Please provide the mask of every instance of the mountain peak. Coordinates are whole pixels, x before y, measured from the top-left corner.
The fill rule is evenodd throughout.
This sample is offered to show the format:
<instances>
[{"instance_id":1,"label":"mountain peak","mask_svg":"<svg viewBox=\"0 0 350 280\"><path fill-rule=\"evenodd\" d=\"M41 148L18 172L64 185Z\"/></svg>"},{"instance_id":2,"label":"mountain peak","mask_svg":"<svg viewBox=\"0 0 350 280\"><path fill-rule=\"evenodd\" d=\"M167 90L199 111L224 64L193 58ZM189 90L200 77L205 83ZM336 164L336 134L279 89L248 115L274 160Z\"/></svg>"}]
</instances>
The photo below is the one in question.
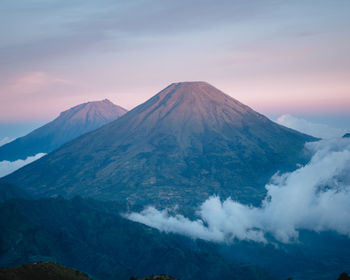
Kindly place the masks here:
<instances>
[{"instance_id":1,"label":"mountain peak","mask_svg":"<svg viewBox=\"0 0 350 280\"><path fill-rule=\"evenodd\" d=\"M73 127L80 132L80 134L90 131L118 118L127 112L127 110L119 106L114 104L107 99L98 101L91 101L77 105L67 110L62 112L57 118L48 124L52 129L56 129L65 127L69 130L72 130Z\"/></svg>"},{"instance_id":2,"label":"mountain peak","mask_svg":"<svg viewBox=\"0 0 350 280\"><path fill-rule=\"evenodd\" d=\"M106 103L110 103L115 104L108 99L106 98L101 101L102 102Z\"/></svg>"},{"instance_id":3,"label":"mountain peak","mask_svg":"<svg viewBox=\"0 0 350 280\"><path fill-rule=\"evenodd\" d=\"M198 88L200 87L207 86L214 87L208 83L204 81L184 81L182 82L176 82L171 84L170 86L173 85L187 87Z\"/></svg>"},{"instance_id":4,"label":"mountain peak","mask_svg":"<svg viewBox=\"0 0 350 280\"><path fill-rule=\"evenodd\" d=\"M100 116L102 118L118 117L127 112L124 108L114 104L108 99L106 99L99 101L91 101L80 104L73 107L61 113L59 117L70 118L79 118L83 119L87 116L94 117Z\"/></svg>"},{"instance_id":5,"label":"mountain peak","mask_svg":"<svg viewBox=\"0 0 350 280\"><path fill-rule=\"evenodd\" d=\"M107 123L115 120L127 112L124 108L116 105L107 99L99 101L93 101L80 104L62 112L57 118L25 136L18 138L12 142L0 147L0 160L9 160L24 159L28 157L42 152L46 153L50 152L65 143L85 133L89 132L102 126Z\"/></svg>"},{"instance_id":6,"label":"mountain peak","mask_svg":"<svg viewBox=\"0 0 350 280\"><path fill-rule=\"evenodd\" d=\"M194 94L198 94L205 93L213 95L220 94L226 95L224 93L210 84L206 82L202 81L186 81L184 82L178 82L170 84L168 87L163 90L164 91L170 90L171 91L176 91L176 92L189 95Z\"/></svg>"},{"instance_id":7,"label":"mountain peak","mask_svg":"<svg viewBox=\"0 0 350 280\"><path fill-rule=\"evenodd\" d=\"M243 104L206 82L198 81L200 82L186 82L172 83L149 100L136 108L132 113L139 114L139 121L143 123L147 122L151 127L156 124L159 128L163 125L167 127L172 124L183 134L189 132L202 132L207 126L220 127L224 127L227 123L230 127L233 124L238 127L243 127L243 120L247 120L250 118L266 118L256 112L247 106Z\"/></svg>"},{"instance_id":8,"label":"mountain peak","mask_svg":"<svg viewBox=\"0 0 350 280\"><path fill-rule=\"evenodd\" d=\"M205 82L183 82L171 84L144 103L127 113L122 117L90 133L80 137L23 169L4 178L10 182L38 196L42 196L58 194L66 196L82 195L90 196L100 199L126 199L139 203L189 204L206 199L209 195L216 194L251 203L260 200L264 193L266 180L278 170L291 170L297 162L303 163L302 153L304 142L315 139L306 135L279 125Z\"/></svg>"},{"instance_id":9,"label":"mountain peak","mask_svg":"<svg viewBox=\"0 0 350 280\"><path fill-rule=\"evenodd\" d=\"M217 105L222 105L226 104L230 106L239 107L243 108L248 109L249 107L241 103L237 100L226 94L220 90L208 83L203 81L195 81L191 82L183 82L173 83L163 90L154 97L165 98L169 99L170 95L174 98L193 98L184 100L183 101L191 103L193 105L194 101L201 103L211 103Z\"/></svg>"},{"instance_id":10,"label":"mountain peak","mask_svg":"<svg viewBox=\"0 0 350 280\"><path fill-rule=\"evenodd\" d=\"M114 104L113 102L106 98L102 100L93 101L89 101L85 103L81 104L82 105L86 104L95 105L110 104L114 106L118 106L119 108L119 106Z\"/></svg>"}]
</instances>

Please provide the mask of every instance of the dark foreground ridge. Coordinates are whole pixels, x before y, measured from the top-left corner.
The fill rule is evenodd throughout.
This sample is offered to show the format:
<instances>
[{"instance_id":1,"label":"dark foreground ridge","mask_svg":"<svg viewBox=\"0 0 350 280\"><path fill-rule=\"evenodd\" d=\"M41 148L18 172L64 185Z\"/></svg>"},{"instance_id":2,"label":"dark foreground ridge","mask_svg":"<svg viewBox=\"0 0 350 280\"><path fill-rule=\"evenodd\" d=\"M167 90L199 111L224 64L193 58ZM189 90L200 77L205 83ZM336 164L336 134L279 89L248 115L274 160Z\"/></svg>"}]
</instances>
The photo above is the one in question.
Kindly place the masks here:
<instances>
[{"instance_id":1,"label":"dark foreground ridge","mask_svg":"<svg viewBox=\"0 0 350 280\"><path fill-rule=\"evenodd\" d=\"M43 262L41 261L36 263L30 264L26 264L18 267L10 268L0 268L0 280L66 280L94 280L90 278L86 274L81 272L81 271L66 267L53 262ZM178 280L168 275L160 274L162 275L152 275L147 277L141 278L130 277L130 280ZM340 274L337 280L350 280L350 276L345 272Z\"/></svg>"},{"instance_id":2,"label":"dark foreground ridge","mask_svg":"<svg viewBox=\"0 0 350 280\"><path fill-rule=\"evenodd\" d=\"M77 270L65 267L56 263L52 262L37 262L39 263L27 264L18 267L10 268L0 268L0 280L92 280L85 274Z\"/></svg>"},{"instance_id":3,"label":"dark foreground ridge","mask_svg":"<svg viewBox=\"0 0 350 280\"><path fill-rule=\"evenodd\" d=\"M77 195L93 197L102 200L123 200L143 204L152 203L165 206L177 204L182 205L193 205L203 201L213 194L219 195L223 198L230 196L244 203L260 202L265 193L264 185L275 172L296 169L296 163L305 163L307 159L302 152L305 142L315 140L315 138L277 124L250 108L205 82L185 82L172 84L144 103L112 122L67 144L39 160L3 178L2 180L17 185L35 197L43 197L55 195L70 197Z\"/></svg>"},{"instance_id":4,"label":"dark foreground ridge","mask_svg":"<svg viewBox=\"0 0 350 280\"><path fill-rule=\"evenodd\" d=\"M149 276L144 278L139 278L131 277L130 280L176 280L176 279L170 276L164 275L151 275L153 276Z\"/></svg>"},{"instance_id":5,"label":"dark foreground ridge","mask_svg":"<svg viewBox=\"0 0 350 280\"><path fill-rule=\"evenodd\" d=\"M0 268L0 280L94 280L84 273L78 270L77 270L63 266L54 262L44 262L40 261L35 263L29 264L25 264L17 267L9 268ZM171 276L163 275L153 275L144 278L140 278L130 277L130 280L177 280ZM112 278L117 280L118 278Z\"/></svg>"}]
</instances>

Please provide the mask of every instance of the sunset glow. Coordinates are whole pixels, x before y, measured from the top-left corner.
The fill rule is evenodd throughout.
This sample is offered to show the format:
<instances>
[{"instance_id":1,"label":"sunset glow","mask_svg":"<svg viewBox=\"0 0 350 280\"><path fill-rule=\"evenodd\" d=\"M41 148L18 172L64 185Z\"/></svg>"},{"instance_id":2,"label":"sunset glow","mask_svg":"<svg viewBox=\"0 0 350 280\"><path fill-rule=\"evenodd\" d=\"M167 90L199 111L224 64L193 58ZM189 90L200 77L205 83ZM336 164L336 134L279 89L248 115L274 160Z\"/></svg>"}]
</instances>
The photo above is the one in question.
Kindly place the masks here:
<instances>
[{"instance_id":1,"label":"sunset glow","mask_svg":"<svg viewBox=\"0 0 350 280\"><path fill-rule=\"evenodd\" d=\"M47 5L45 1L25 2L20 6L11 1L3 1L0 16L2 38L0 60L0 123L17 122L24 119L28 121L47 121L53 119L60 112L79 103L107 98L129 110L141 103L172 82L201 80L209 82L233 97L266 114L348 114L350 106L350 56L348 51L350 44L348 12L350 8L349 1L308 1L288 1L284 2L268 1L220 1L220 4L209 1L200 1L195 5L180 1L133 1L133 3L108 1L101 2L89 1L56 1Z\"/></svg>"}]
</instances>

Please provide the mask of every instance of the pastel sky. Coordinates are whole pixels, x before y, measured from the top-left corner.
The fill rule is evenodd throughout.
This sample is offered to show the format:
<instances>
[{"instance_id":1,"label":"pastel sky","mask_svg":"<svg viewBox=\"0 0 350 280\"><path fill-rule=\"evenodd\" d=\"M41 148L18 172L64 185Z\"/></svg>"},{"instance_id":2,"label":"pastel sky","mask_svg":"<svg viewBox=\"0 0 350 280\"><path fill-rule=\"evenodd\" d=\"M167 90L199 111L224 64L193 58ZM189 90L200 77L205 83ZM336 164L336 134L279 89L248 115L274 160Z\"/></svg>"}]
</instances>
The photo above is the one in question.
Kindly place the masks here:
<instances>
[{"instance_id":1,"label":"pastel sky","mask_svg":"<svg viewBox=\"0 0 350 280\"><path fill-rule=\"evenodd\" d=\"M61 111L83 102L108 98L115 103L129 109L143 102L172 82L200 80L208 82L235 98L264 114L275 115L287 113L297 115L335 115L350 117L350 0L232 0L215 1L209 0L136 0L130 1L96 0L1 0L0 12L0 123L43 122L53 119Z\"/></svg>"}]
</instances>

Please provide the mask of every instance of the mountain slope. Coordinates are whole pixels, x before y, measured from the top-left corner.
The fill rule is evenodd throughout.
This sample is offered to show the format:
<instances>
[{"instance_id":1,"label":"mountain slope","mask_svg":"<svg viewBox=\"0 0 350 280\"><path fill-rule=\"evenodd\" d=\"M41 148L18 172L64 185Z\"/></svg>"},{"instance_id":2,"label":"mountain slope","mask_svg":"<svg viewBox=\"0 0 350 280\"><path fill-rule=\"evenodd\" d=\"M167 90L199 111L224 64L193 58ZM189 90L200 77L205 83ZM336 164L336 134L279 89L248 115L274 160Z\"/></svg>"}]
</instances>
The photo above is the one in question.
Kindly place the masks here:
<instances>
[{"instance_id":1,"label":"mountain slope","mask_svg":"<svg viewBox=\"0 0 350 280\"><path fill-rule=\"evenodd\" d=\"M19 188L11 184L4 183L0 182L0 202L3 202L12 199L20 198L25 199L30 199L30 197L26 192Z\"/></svg>"},{"instance_id":2,"label":"mountain slope","mask_svg":"<svg viewBox=\"0 0 350 280\"><path fill-rule=\"evenodd\" d=\"M123 218L117 213L105 212L105 204L96 201L82 199L77 197L69 201L61 198L33 200L12 200L0 204L0 267L9 267L27 263L37 262L41 260L57 262L68 267L73 267L90 275L94 279L113 279L128 280L131 276L140 277L164 273L183 280L200 279L206 280L223 279L272 279L264 271L253 265L227 262L216 254L203 251L194 241L180 236L163 233L140 224L132 222Z\"/></svg>"},{"instance_id":3,"label":"mountain slope","mask_svg":"<svg viewBox=\"0 0 350 280\"><path fill-rule=\"evenodd\" d=\"M204 82L186 82L172 84L149 100L107 125L67 144L49 155L33 163L2 179L15 184L37 196L47 196L58 194L69 197L76 195L90 196L101 199L127 199L133 202L172 205L177 203L190 205L206 199L210 194L218 194L225 197L230 196L243 202L258 202L264 194L264 185L269 177L278 170L294 169L296 163L304 160L302 152L305 141L313 141L314 138L279 125L208 84Z\"/></svg>"},{"instance_id":4,"label":"mountain slope","mask_svg":"<svg viewBox=\"0 0 350 280\"><path fill-rule=\"evenodd\" d=\"M0 161L5 160L11 160L24 159L39 153L48 153L65 143L85 133L93 130L107 123L116 119L125 113L127 111L106 99L101 101L90 102L78 105L61 113L56 119L37 129L25 136L18 138L12 142L0 147Z\"/></svg>"}]
</instances>

